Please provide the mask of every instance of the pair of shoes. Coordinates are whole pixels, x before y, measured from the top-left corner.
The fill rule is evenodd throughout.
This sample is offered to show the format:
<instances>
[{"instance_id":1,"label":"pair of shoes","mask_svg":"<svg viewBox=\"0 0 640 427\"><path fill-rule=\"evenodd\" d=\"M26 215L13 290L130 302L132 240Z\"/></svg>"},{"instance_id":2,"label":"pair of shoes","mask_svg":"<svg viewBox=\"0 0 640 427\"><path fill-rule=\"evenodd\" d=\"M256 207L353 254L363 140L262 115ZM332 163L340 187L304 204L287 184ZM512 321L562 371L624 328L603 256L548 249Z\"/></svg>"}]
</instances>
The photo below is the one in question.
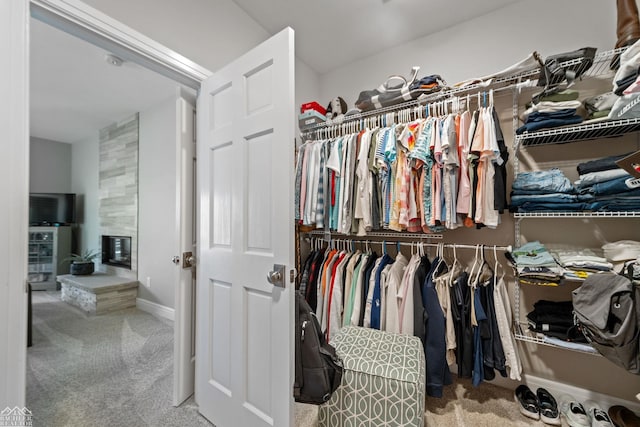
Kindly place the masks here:
<instances>
[{"instance_id":1,"label":"pair of shoes","mask_svg":"<svg viewBox=\"0 0 640 427\"><path fill-rule=\"evenodd\" d=\"M611 420L607 413L596 403L592 401L585 401L584 404L588 409L587 413L591 421L591 427L615 427Z\"/></svg>"},{"instance_id":2,"label":"pair of shoes","mask_svg":"<svg viewBox=\"0 0 640 427\"><path fill-rule=\"evenodd\" d=\"M609 416L616 427L640 427L640 418L633 412L629 409L624 406L618 405L610 407L608 412Z\"/></svg>"},{"instance_id":3,"label":"pair of shoes","mask_svg":"<svg viewBox=\"0 0 640 427\"><path fill-rule=\"evenodd\" d=\"M560 397L560 409L562 414L570 427L591 427L592 423L583 405L567 394Z\"/></svg>"},{"instance_id":4,"label":"pair of shoes","mask_svg":"<svg viewBox=\"0 0 640 427\"><path fill-rule=\"evenodd\" d=\"M537 420L539 419L547 424L556 425L561 425L557 403L553 396L544 388L538 388L536 394L531 391L527 385L522 384L515 389L515 399L519 404L520 412L527 417Z\"/></svg>"}]
</instances>

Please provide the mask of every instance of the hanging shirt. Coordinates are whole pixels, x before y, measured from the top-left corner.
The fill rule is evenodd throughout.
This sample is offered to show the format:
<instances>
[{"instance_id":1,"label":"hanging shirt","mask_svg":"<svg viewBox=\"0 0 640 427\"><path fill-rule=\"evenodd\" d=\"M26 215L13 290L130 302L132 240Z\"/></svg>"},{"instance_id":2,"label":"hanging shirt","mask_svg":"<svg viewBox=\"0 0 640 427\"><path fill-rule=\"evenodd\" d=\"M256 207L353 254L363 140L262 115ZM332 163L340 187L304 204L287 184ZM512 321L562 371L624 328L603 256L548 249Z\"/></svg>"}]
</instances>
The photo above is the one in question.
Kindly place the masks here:
<instances>
[{"instance_id":1,"label":"hanging shirt","mask_svg":"<svg viewBox=\"0 0 640 427\"><path fill-rule=\"evenodd\" d=\"M366 254L359 257L359 260L355 266L351 283L345 287L345 301L343 315L343 326L351 325L351 318L353 314L355 301L358 295L358 286L360 286L360 294L362 291L361 275L363 277L361 273L370 256Z\"/></svg>"},{"instance_id":2,"label":"hanging shirt","mask_svg":"<svg viewBox=\"0 0 640 427\"><path fill-rule=\"evenodd\" d=\"M506 359L506 363L510 368L509 375L512 380L521 381L522 366L511 329L512 319L510 302L503 276L494 283L494 300L496 313L496 317L500 336Z\"/></svg>"},{"instance_id":3,"label":"hanging shirt","mask_svg":"<svg viewBox=\"0 0 640 427\"><path fill-rule=\"evenodd\" d=\"M369 277L365 304L363 308L363 317L361 326L368 328L371 327L371 319L372 305L374 297L374 292L376 284L376 276L378 276L377 279L379 280L378 270L380 265L386 254L376 260L371 271L370 277Z\"/></svg>"},{"instance_id":4,"label":"hanging shirt","mask_svg":"<svg viewBox=\"0 0 640 427\"><path fill-rule=\"evenodd\" d=\"M374 283L374 288L372 293L370 313L370 327L379 330L381 327L381 313L383 301L382 300L382 291L388 274L382 272L389 271L386 267L395 261L387 254L384 254L380 263L376 271ZM369 301L367 301L367 305L369 306Z\"/></svg>"},{"instance_id":5,"label":"hanging shirt","mask_svg":"<svg viewBox=\"0 0 640 427\"><path fill-rule=\"evenodd\" d=\"M456 212L465 215L469 212L470 185L470 181L468 164L469 148L469 131L471 116L469 112L465 111L460 117L460 124L459 122L460 133L458 139L459 143L460 175L456 205Z\"/></svg>"},{"instance_id":6,"label":"hanging shirt","mask_svg":"<svg viewBox=\"0 0 640 427\"><path fill-rule=\"evenodd\" d=\"M390 332L400 333L400 318L399 314L401 305L405 296L401 291L401 285L408 263L408 261L402 253L399 253L396 258L389 271L386 289L384 293L383 314L381 324L381 329Z\"/></svg>"},{"instance_id":7,"label":"hanging shirt","mask_svg":"<svg viewBox=\"0 0 640 427\"><path fill-rule=\"evenodd\" d=\"M358 235L365 235L367 231L372 230L371 182L371 174L369 171L368 157L370 149L372 132L366 129L361 138L360 145L357 157L356 169L357 183L357 187L354 216L359 222L361 226L358 230Z\"/></svg>"}]
</instances>

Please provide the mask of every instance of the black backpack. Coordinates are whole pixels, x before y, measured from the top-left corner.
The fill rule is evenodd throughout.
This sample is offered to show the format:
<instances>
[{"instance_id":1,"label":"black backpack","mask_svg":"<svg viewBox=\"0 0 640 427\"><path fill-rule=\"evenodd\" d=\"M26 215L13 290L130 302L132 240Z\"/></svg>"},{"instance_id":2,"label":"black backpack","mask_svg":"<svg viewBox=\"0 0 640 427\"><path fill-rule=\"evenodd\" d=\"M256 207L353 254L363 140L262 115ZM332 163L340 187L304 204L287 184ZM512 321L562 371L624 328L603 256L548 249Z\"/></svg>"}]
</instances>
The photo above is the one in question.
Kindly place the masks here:
<instances>
[{"instance_id":1,"label":"black backpack","mask_svg":"<svg viewBox=\"0 0 640 427\"><path fill-rule=\"evenodd\" d=\"M337 356L334 347L327 343L316 316L300 292L296 291L295 302L295 369L294 398L296 402L315 404L322 404L328 401L341 382L343 370L342 360Z\"/></svg>"},{"instance_id":2,"label":"black backpack","mask_svg":"<svg viewBox=\"0 0 640 427\"><path fill-rule=\"evenodd\" d=\"M589 342L599 353L617 365L634 374L640 374L640 287L626 277L612 273L593 274L586 279L580 287L573 291L572 297L575 322Z\"/></svg>"}]
</instances>

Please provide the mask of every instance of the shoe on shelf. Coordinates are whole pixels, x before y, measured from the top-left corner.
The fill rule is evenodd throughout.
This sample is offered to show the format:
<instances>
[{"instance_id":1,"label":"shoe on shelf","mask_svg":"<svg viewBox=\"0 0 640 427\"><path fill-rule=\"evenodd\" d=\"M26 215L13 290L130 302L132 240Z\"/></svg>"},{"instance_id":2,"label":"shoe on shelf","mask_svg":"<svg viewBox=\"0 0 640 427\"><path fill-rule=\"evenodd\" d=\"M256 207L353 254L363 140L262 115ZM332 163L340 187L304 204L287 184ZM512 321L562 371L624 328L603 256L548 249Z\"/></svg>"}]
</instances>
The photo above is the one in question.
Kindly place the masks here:
<instances>
[{"instance_id":1,"label":"shoe on shelf","mask_svg":"<svg viewBox=\"0 0 640 427\"><path fill-rule=\"evenodd\" d=\"M581 403L577 401L572 397L568 395L563 395L560 399L560 411L565 418L569 427L591 427L591 421L587 415L586 411Z\"/></svg>"},{"instance_id":2,"label":"shoe on shelf","mask_svg":"<svg viewBox=\"0 0 640 427\"><path fill-rule=\"evenodd\" d=\"M608 413L611 420L615 425L617 427L640 427L640 418L633 412L629 409L624 406L618 405L610 407Z\"/></svg>"},{"instance_id":3,"label":"shoe on shelf","mask_svg":"<svg viewBox=\"0 0 640 427\"><path fill-rule=\"evenodd\" d=\"M538 400L535 394L531 391L527 385L521 384L516 388L515 393L515 401L519 404L520 412L525 416L536 420L540 419L540 414L538 406Z\"/></svg>"},{"instance_id":4,"label":"shoe on shelf","mask_svg":"<svg viewBox=\"0 0 640 427\"><path fill-rule=\"evenodd\" d=\"M537 388L536 394L538 402L538 406L540 415L540 420L546 424L555 425L561 425L560 415L557 403L552 394L543 388Z\"/></svg>"},{"instance_id":5,"label":"shoe on shelf","mask_svg":"<svg viewBox=\"0 0 640 427\"><path fill-rule=\"evenodd\" d=\"M596 403L592 401L584 401L584 407L586 407L588 415L591 421L591 427L614 427L614 425L607 413Z\"/></svg>"}]
</instances>

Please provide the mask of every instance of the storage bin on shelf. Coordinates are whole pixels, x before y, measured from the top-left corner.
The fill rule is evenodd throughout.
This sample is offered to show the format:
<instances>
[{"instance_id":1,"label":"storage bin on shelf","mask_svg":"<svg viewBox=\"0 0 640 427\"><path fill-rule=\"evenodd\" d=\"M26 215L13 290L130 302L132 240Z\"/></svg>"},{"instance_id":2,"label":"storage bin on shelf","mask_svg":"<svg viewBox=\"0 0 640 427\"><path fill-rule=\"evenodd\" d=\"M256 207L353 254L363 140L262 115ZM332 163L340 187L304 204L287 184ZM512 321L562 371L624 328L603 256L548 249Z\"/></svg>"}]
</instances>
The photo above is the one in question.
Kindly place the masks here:
<instances>
[{"instance_id":1,"label":"storage bin on shelf","mask_svg":"<svg viewBox=\"0 0 640 427\"><path fill-rule=\"evenodd\" d=\"M425 360L423 347L420 338L359 327L345 327L332 341L339 356L343 359L344 369L342 383L328 402L319 408L319 426L331 427L342 426L360 427L365 426L424 426L425 374Z\"/></svg>"}]
</instances>

